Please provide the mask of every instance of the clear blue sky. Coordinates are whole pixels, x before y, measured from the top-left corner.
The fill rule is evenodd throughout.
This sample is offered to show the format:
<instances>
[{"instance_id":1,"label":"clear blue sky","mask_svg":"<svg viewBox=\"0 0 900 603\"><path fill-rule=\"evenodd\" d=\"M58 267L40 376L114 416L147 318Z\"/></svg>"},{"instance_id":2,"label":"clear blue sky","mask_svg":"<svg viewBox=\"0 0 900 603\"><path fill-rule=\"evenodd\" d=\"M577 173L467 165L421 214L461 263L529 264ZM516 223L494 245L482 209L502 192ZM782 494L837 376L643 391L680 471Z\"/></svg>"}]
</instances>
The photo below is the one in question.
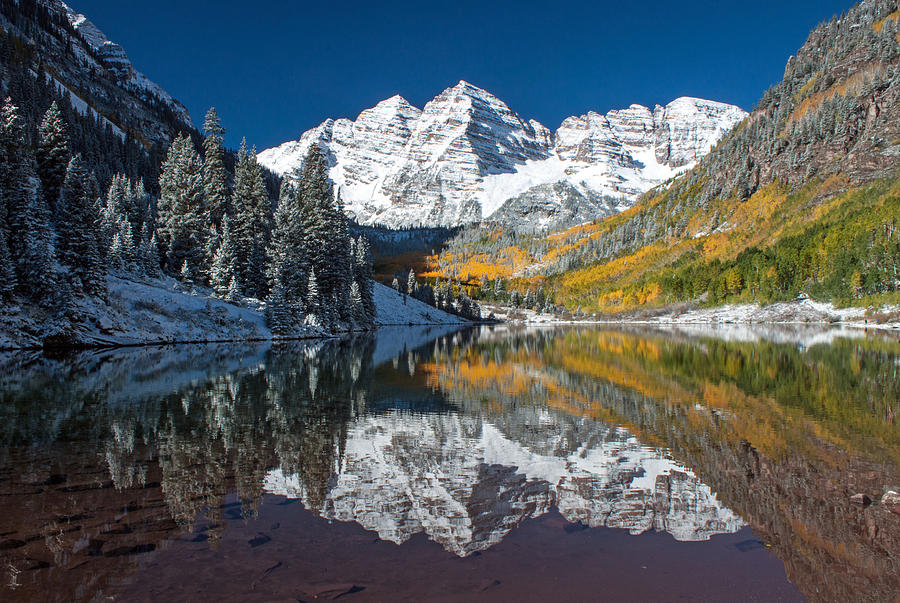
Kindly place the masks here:
<instances>
[{"instance_id":1,"label":"clear blue sky","mask_svg":"<svg viewBox=\"0 0 900 603\"><path fill-rule=\"evenodd\" d=\"M571 2L567 0L500 2L488 0L377 1L209 0L67 0L74 9L85 14L109 36L124 46L135 66L187 105L198 127L208 106L215 105L228 131L228 144L236 147L242 135L261 149L290 140L329 117L355 117L362 110L398 92L419 108L443 89L465 79L496 94L521 116L538 120L554 130L566 116L642 104L663 104L685 94L752 107L764 90L781 79L786 62L816 24L852 6L852 0L714 1L631 0Z\"/></svg>"}]
</instances>

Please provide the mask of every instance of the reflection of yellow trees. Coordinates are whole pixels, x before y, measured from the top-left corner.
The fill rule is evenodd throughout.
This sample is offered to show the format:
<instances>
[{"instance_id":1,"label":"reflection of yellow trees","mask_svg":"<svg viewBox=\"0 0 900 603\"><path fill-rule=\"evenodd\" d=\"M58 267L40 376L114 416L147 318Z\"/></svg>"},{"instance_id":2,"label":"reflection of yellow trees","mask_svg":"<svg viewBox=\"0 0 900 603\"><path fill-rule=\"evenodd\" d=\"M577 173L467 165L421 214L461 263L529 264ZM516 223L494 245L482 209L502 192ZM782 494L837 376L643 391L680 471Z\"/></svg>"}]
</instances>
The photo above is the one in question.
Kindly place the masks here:
<instances>
[{"instance_id":1,"label":"reflection of yellow trees","mask_svg":"<svg viewBox=\"0 0 900 603\"><path fill-rule=\"evenodd\" d=\"M885 339L844 340L799 351L795 345L726 342L710 338L701 340L613 331L570 331L567 335L535 333L474 345L463 353L449 353L430 367L431 377L456 402L489 413L505 404L532 404L625 426L645 444L665 446L676 459L691 467L729 507L739 512L785 563L788 576L812 599L849 600L852 593L867 592L876 600L891 600L899 582L896 572L900 526L889 512L875 505L862 511L846 502L850 492L875 492L900 478L900 430L896 420L900 395L900 344ZM512 382L527 394L505 399L503 389Z\"/></svg>"},{"instance_id":2,"label":"reflection of yellow trees","mask_svg":"<svg viewBox=\"0 0 900 603\"><path fill-rule=\"evenodd\" d=\"M817 456L822 460L830 460L829 448L824 443L865 454L877 453L900 461L900 431L895 420L900 380L890 359L900 354L900 346L882 341L843 341L802 352L788 345L736 343L708 340L700 344L599 329L548 339L530 347L476 346L426 366L430 384L496 411L508 399L529 400L569 412L621 422L595 385L605 381L676 411L699 430L710 429L710 412L717 418L714 427L716 437L747 442L774 459L794 451ZM639 423L628 426L643 436L656 439Z\"/></svg>"},{"instance_id":3,"label":"reflection of yellow trees","mask_svg":"<svg viewBox=\"0 0 900 603\"><path fill-rule=\"evenodd\" d=\"M861 389L860 382L841 379L842 369L854 348L865 354L866 343L839 342L832 347L823 346L804 354L789 346L731 343L707 341L704 348L688 343L675 343L659 338L654 342L643 337L598 331L558 341L550 351L549 359L569 371L610 381L666 403L679 405L688 416L707 411L697 409L696 404L728 414L725 424L734 437L745 440L769 454L777 457L791 450L822 451L821 447L811 445L810 435L850 451L886 453L900 460L900 431L895 422L871 411L881 407L892 417L900 381L888 362L875 358L869 362L870 375ZM900 353L900 346L894 346L894 355ZM609 339L618 353L610 351Z\"/></svg>"},{"instance_id":4,"label":"reflection of yellow trees","mask_svg":"<svg viewBox=\"0 0 900 603\"><path fill-rule=\"evenodd\" d=\"M542 366L539 352L532 350L518 350L502 363L480 355L471 347L461 357L457 355L453 361L449 361L453 354L440 358L440 362L428 363L423 366L430 386L439 388L456 401L466 405L476 404L478 410L501 416L511 405L530 405L563 411L568 414L614 423L622 423L621 419L604 407L593 403L589 397L570 388L558 377L538 369Z\"/></svg>"}]
</instances>

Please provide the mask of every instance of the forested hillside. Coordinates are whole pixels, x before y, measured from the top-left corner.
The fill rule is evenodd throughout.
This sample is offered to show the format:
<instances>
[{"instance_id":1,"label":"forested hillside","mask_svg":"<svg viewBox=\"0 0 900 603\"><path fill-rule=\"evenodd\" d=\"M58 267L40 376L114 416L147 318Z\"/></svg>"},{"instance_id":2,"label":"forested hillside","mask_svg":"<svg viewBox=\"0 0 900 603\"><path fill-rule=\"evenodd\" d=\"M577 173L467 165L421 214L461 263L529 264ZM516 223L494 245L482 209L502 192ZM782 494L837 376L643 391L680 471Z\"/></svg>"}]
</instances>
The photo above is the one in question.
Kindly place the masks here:
<instances>
[{"instance_id":1,"label":"forested hillside","mask_svg":"<svg viewBox=\"0 0 900 603\"><path fill-rule=\"evenodd\" d=\"M895 299L900 282L900 237L896 230L900 216L900 63L898 36L898 3L894 0L864 2L818 26L794 58L789 59L783 80L765 93L748 119L734 129L695 169L645 195L636 207L611 218L558 233L522 235L504 231L464 233L432 262L439 272L478 284L485 278L512 279L512 287L534 286L534 279L514 282L525 277L547 276L555 303L609 312L690 300L711 303L754 300L760 302L792 298L799 294L842 303L874 303Z\"/></svg>"},{"instance_id":2,"label":"forested hillside","mask_svg":"<svg viewBox=\"0 0 900 603\"><path fill-rule=\"evenodd\" d=\"M10 341L42 341L45 345L79 343L82 332L111 332L110 318L120 300L111 300L110 278L155 286L171 293L172 287L201 297L210 295L257 310L264 307L271 332L281 336L371 328L375 317L371 254L365 237L351 238L348 221L328 179L325 158L318 148L311 149L302 175L281 187L279 199L272 198L272 175L255 161L256 152L243 146L236 155L224 148L224 130L214 109L207 114L203 134L194 129L182 106L132 68L119 47L61 2L4 2L0 34L0 87L5 98L0 115L0 288L2 332L38 330ZM149 298L148 307L160 305Z\"/></svg>"}]
</instances>

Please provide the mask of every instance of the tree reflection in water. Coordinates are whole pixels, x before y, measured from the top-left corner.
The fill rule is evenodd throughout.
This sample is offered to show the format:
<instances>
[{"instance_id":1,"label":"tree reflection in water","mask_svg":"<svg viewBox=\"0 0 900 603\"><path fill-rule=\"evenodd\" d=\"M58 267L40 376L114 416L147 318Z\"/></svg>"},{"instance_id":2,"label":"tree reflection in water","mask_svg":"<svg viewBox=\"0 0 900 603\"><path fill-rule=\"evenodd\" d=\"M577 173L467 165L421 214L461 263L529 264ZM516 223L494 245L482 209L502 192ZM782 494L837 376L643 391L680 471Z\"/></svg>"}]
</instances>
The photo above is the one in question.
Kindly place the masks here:
<instances>
[{"instance_id":1,"label":"tree reflection in water","mask_svg":"<svg viewBox=\"0 0 900 603\"><path fill-rule=\"evenodd\" d=\"M0 359L0 488L5 502L0 527L5 594L20 599L89 599L111 593L178 534L190 534L216 548L229 521L255 517L266 491L297 499L323 518L355 522L398 544L422 531L450 552L463 557L495 545L524 521L557 509L569 522L627 529L633 534L656 529L686 542L735 531L747 522L784 562L789 576L810 599L837 599L865 591L883 600L899 590L900 517L880 506L851 506L848 496L861 491L877 499L884 487L900 483L900 438L895 418L900 391L899 344L877 338L840 339L806 348L796 342L734 341L650 331L484 329L453 333L371 337L281 346L185 346L80 354L58 358L17 354Z\"/></svg>"}]
</instances>

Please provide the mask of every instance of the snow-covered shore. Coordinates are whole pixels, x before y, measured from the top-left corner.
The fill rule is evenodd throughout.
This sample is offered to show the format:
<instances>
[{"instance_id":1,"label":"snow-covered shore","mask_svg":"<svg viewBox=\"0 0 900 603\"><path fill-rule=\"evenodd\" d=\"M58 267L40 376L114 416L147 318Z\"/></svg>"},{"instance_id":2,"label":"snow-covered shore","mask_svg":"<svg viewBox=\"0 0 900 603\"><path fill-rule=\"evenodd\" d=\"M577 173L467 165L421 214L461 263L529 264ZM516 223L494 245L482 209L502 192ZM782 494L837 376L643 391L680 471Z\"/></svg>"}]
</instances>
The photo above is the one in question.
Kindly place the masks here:
<instances>
[{"instance_id":1,"label":"snow-covered shore","mask_svg":"<svg viewBox=\"0 0 900 603\"><path fill-rule=\"evenodd\" d=\"M900 307L888 306L877 309L868 309L859 307L837 308L833 304L819 302L806 298L762 306L755 304L728 305L711 308L690 307L653 309L634 312L617 316L590 316L578 317L540 313L530 310L514 309L484 305L484 312L492 312L498 320L531 325L576 324L639 324L665 326L767 325L813 325L900 331Z\"/></svg>"},{"instance_id":2,"label":"snow-covered shore","mask_svg":"<svg viewBox=\"0 0 900 603\"><path fill-rule=\"evenodd\" d=\"M0 306L0 349L39 348L50 342L80 347L114 347L153 344L273 340L273 335L266 325L263 305L248 299L242 303L230 303L213 297L208 289L200 287L188 287L172 279L129 279L109 277L108 303L81 298L77 300L70 320L64 320L40 308L21 305ZM463 319L443 312L377 283L375 283L376 326L399 325L458 325L468 323ZM328 333L318 327L305 327L296 338L329 337Z\"/></svg>"}]
</instances>

